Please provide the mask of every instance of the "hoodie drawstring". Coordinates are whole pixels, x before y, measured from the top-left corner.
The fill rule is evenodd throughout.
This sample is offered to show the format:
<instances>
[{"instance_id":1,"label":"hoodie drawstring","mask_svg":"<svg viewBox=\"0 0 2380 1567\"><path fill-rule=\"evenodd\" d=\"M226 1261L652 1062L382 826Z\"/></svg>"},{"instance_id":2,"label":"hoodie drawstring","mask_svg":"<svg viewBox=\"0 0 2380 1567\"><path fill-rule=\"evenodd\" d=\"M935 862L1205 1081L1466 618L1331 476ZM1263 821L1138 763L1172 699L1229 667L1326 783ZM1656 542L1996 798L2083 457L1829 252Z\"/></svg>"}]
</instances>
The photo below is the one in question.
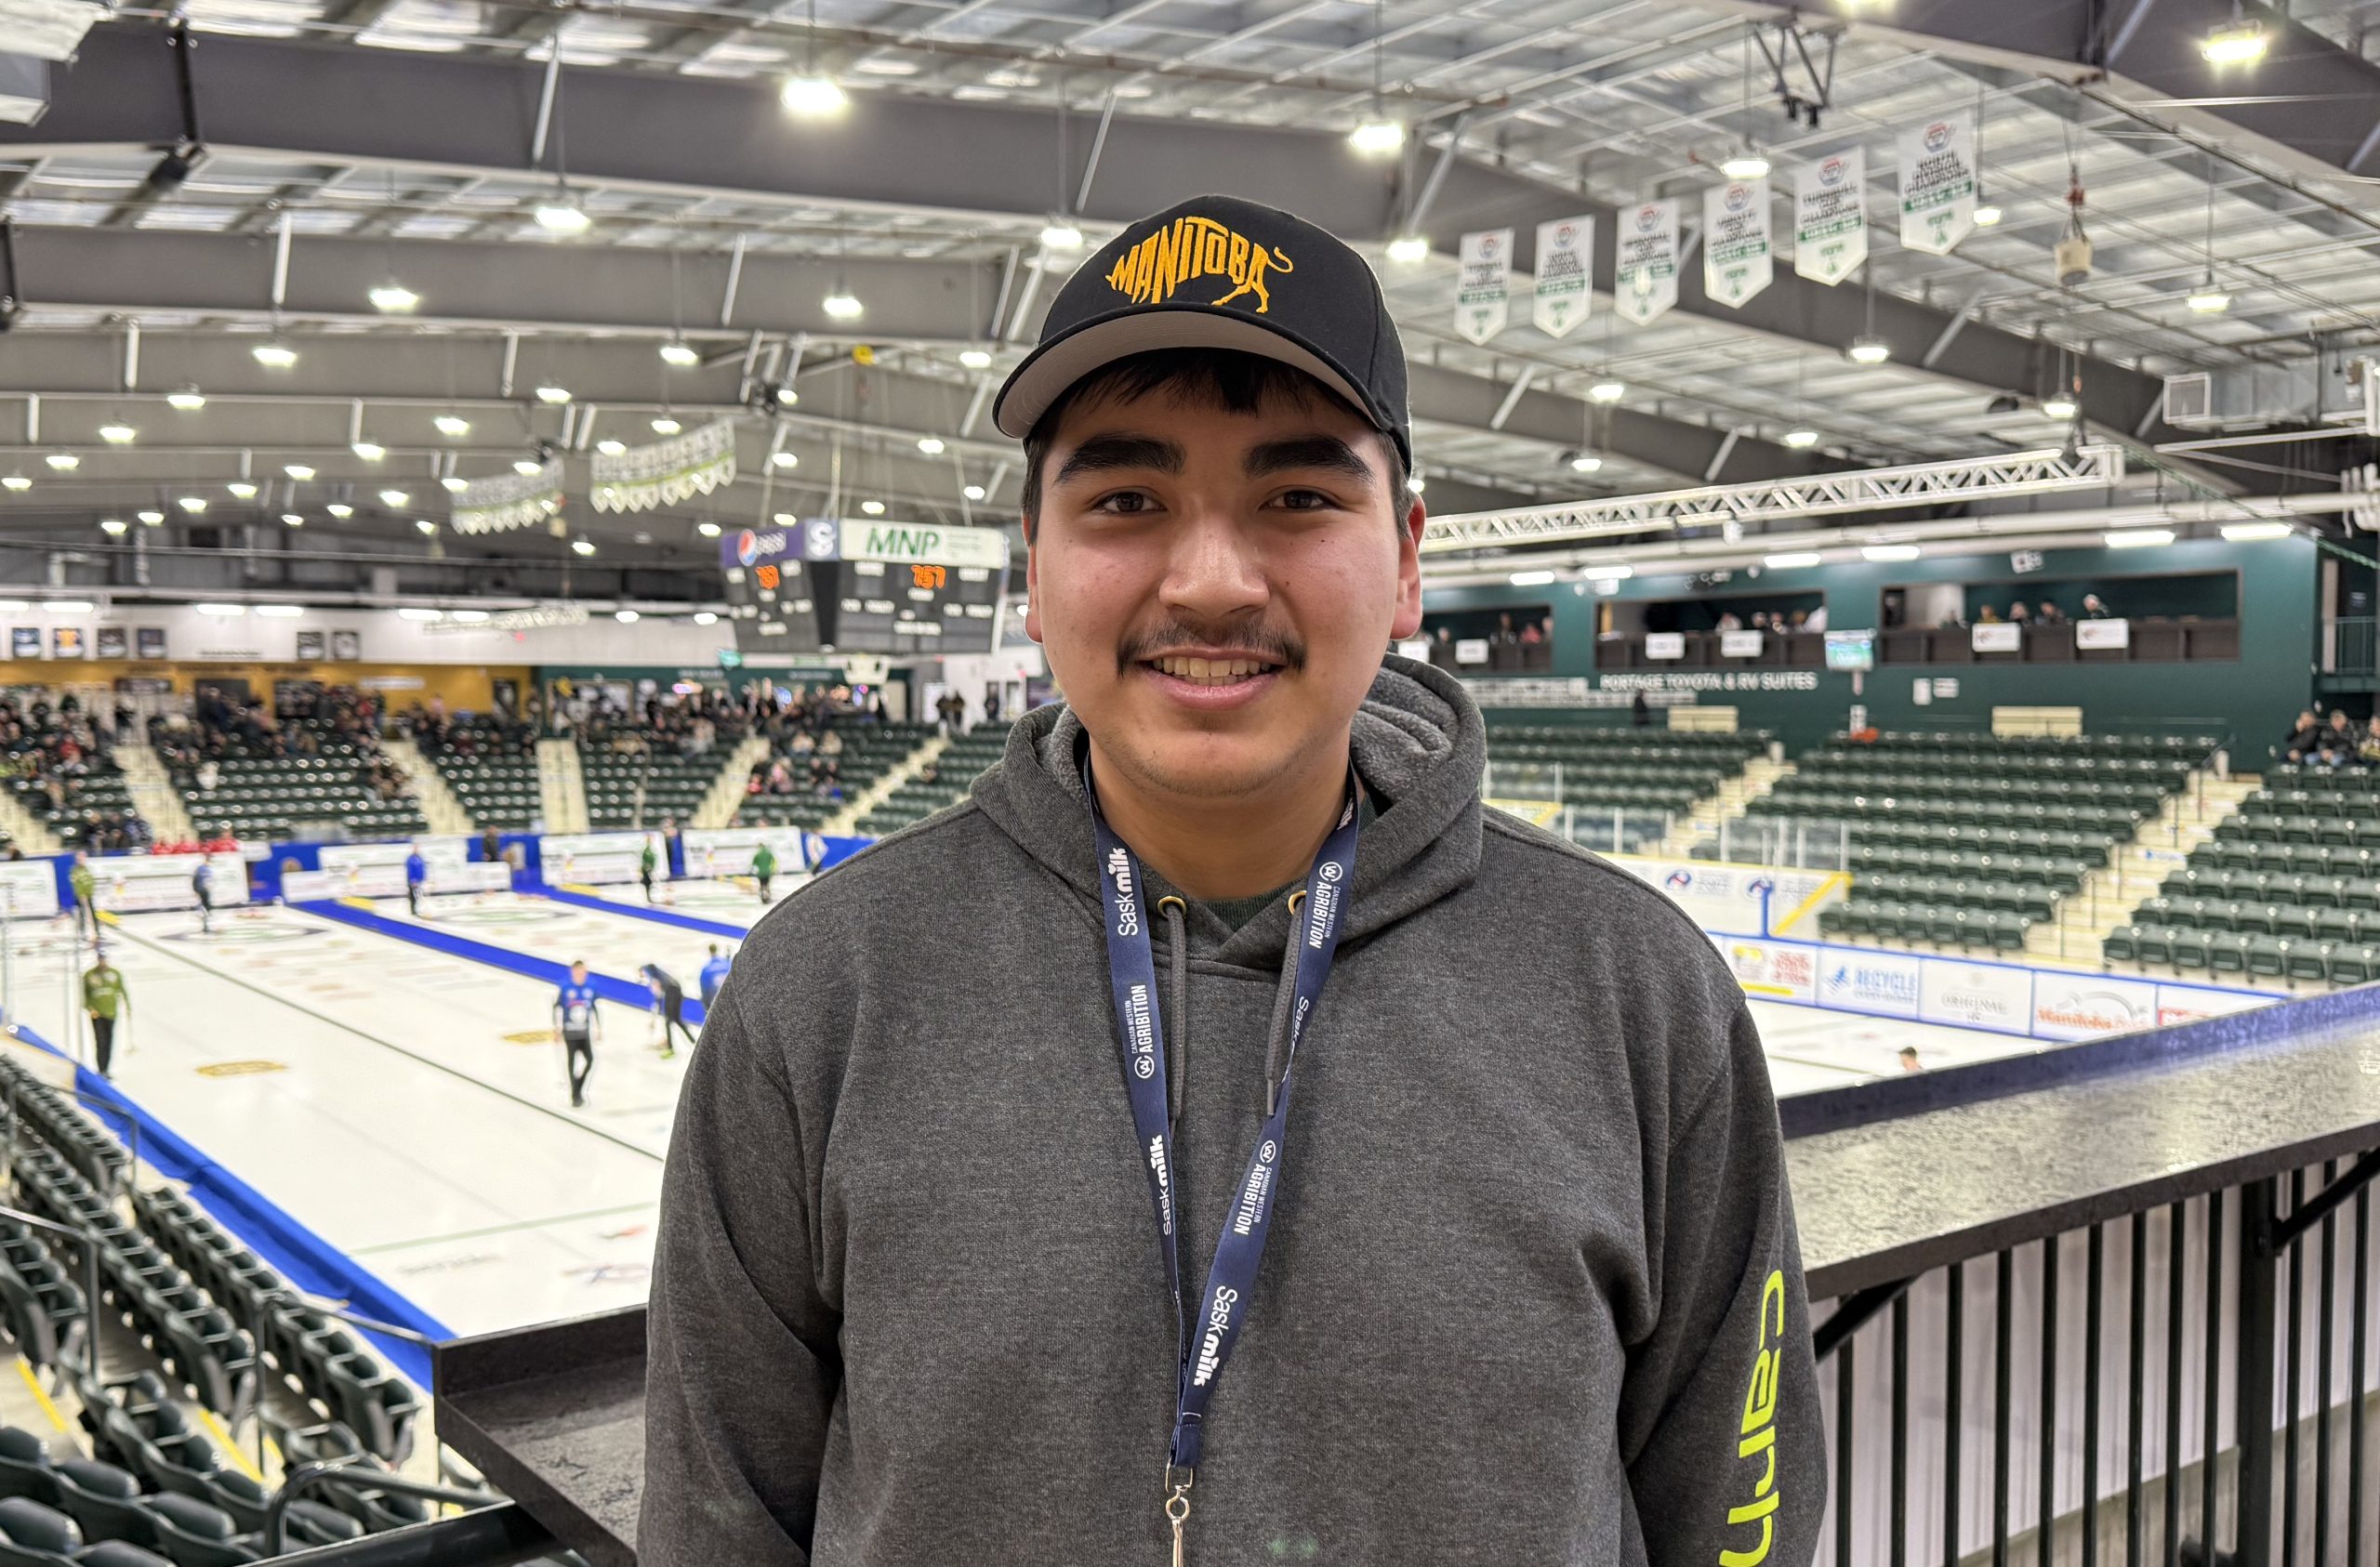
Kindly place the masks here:
<instances>
[{"instance_id":1,"label":"hoodie drawstring","mask_svg":"<svg viewBox=\"0 0 2380 1567\"><path fill-rule=\"evenodd\" d=\"M1170 895L1158 900L1157 910L1166 921L1170 959L1169 992L1165 1005L1166 1014L1172 1021L1172 1038L1168 1042L1169 1079L1169 1137L1175 1133L1183 1099L1190 1031L1187 1000L1187 967L1186 910L1182 899ZM1268 1034L1265 1114L1273 1114L1287 1064L1289 1012L1295 992L1296 965L1300 930L1295 915L1306 894L1302 888L1288 895L1291 917Z\"/></svg>"}]
</instances>

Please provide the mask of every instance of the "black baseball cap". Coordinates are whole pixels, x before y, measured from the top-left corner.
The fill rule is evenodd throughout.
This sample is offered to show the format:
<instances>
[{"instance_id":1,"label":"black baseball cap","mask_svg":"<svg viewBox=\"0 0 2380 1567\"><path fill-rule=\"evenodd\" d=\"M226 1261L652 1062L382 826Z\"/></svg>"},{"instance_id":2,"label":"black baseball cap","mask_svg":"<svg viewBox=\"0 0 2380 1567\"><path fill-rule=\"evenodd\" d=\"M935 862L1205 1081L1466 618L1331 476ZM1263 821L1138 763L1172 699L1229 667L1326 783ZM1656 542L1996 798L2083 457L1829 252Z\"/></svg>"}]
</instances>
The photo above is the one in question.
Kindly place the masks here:
<instances>
[{"instance_id":1,"label":"black baseball cap","mask_svg":"<svg viewBox=\"0 0 2380 1567\"><path fill-rule=\"evenodd\" d=\"M1188 348L1235 350L1270 358L1305 372L1349 403L1393 441L1408 469L1412 467L1406 360L1374 271L1358 253L1322 229L1284 211L1224 195L1204 195L1133 223L1085 262L1062 288L1044 322L1039 344L1005 382L994 405L994 424L1006 435L1022 440L1074 383L1117 361L1150 350Z\"/></svg>"}]
</instances>

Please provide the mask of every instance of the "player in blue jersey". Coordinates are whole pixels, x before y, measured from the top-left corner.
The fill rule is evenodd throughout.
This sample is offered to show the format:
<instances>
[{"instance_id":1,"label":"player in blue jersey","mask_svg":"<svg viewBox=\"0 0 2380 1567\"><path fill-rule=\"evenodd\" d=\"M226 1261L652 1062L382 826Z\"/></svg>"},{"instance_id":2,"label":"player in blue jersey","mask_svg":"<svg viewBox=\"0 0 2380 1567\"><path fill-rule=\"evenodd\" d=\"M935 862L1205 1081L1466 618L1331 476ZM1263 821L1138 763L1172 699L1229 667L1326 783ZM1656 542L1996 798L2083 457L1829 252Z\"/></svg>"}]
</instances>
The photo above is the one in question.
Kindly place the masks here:
<instances>
[{"instance_id":1,"label":"player in blue jersey","mask_svg":"<svg viewBox=\"0 0 2380 1567\"><path fill-rule=\"evenodd\" d=\"M198 902L202 922L202 933L211 934L211 920L214 904L213 888L214 871L209 862L202 855L192 876L192 886Z\"/></svg>"},{"instance_id":2,"label":"player in blue jersey","mask_svg":"<svg viewBox=\"0 0 2380 1567\"><path fill-rule=\"evenodd\" d=\"M417 918L420 913L419 902L427 874L426 861L417 848L410 849L405 862L405 880L409 912Z\"/></svg>"},{"instance_id":3,"label":"player in blue jersey","mask_svg":"<svg viewBox=\"0 0 2380 1567\"><path fill-rule=\"evenodd\" d=\"M722 953L720 945L714 942L708 946L708 958L700 971L698 982L701 995L707 1013L715 1004L718 994L732 968L732 957Z\"/></svg>"},{"instance_id":4,"label":"player in blue jersey","mask_svg":"<svg viewBox=\"0 0 2380 1567\"><path fill-rule=\"evenodd\" d=\"M568 980L559 988L553 1007L557 1033L565 1046L573 1108L583 1107L585 1084L591 1071L593 1040L602 1028L597 995L591 984L585 960L573 960Z\"/></svg>"}]
</instances>

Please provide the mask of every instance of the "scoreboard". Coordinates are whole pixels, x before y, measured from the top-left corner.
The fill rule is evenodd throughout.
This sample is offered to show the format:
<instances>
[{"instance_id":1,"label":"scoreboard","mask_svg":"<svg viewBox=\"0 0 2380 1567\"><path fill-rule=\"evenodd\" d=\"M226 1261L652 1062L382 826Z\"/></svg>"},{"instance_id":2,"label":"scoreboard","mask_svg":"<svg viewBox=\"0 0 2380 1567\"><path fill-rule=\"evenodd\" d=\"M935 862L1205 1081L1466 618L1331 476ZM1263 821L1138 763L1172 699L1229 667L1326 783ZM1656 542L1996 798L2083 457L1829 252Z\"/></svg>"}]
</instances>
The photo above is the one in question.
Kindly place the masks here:
<instances>
[{"instance_id":1,"label":"scoreboard","mask_svg":"<svg viewBox=\"0 0 2380 1567\"><path fill-rule=\"evenodd\" d=\"M1002 530L826 518L790 522L767 530L747 530L722 540L722 557L738 649L747 653L863 652L919 658L991 651L1008 571L1009 540Z\"/></svg>"}]
</instances>

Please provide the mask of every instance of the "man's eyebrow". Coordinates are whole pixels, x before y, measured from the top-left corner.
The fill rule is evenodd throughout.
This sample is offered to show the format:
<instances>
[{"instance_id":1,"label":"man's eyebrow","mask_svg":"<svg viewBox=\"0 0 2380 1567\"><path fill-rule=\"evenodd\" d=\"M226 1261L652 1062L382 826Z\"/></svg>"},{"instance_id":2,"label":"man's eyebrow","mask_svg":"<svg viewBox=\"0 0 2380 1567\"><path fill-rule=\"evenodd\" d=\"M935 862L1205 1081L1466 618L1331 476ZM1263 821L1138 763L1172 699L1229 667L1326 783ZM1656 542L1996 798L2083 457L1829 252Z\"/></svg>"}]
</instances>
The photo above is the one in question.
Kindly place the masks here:
<instances>
[{"instance_id":1,"label":"man's eyebrow","mask_svg":"<svg viewBox=\"0 0 2380 1567\"><path fill-rule=\"evenodd\" d=\"M1372 468L1349 443L1332 435L1316 434L1265 442L1249 449L1242 461L1246 477L1257 479L1286 471L1316 468L1333 470L1368 484L1377 480Z\"/></svg>"},{"instance_id":2,"label":"man's eyebrow","mask_svg":"<svg viewBox=\"0 0 2380 1567\"><path fill-rule=\"evenodd\" d=\"M1051 480L1052 486L1063 484L1078 475L1120 469L1151 469L1177 476L1186 467L1186 453L1180 443L1157 437L1120 434L1091 436L1068 454Z\"/></svg>"}]
</instances>

